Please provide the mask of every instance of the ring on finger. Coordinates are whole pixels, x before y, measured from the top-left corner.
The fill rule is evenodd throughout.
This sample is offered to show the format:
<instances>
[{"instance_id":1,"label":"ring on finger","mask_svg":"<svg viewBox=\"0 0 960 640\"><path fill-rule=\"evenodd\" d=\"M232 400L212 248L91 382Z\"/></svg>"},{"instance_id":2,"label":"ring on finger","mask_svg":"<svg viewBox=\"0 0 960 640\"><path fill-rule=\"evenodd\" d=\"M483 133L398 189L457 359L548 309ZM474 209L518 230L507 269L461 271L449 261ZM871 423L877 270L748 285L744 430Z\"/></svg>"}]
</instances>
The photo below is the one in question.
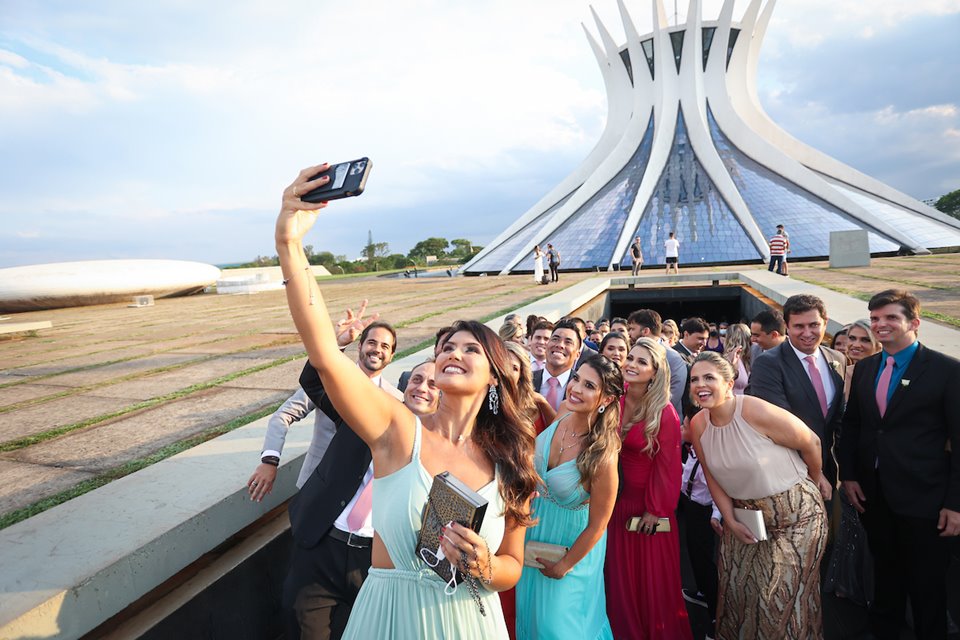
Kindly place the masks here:
<instances>
[{"instance_id":1,"label":"ring on finger","mask_svg":"<svg viewBox=\"0 0 960 640\"><path fill-rule=\"evenodd\" d=\"M299 187L295 186L293 188L293 193L294 197L299 197L298 194L298 188Z\"/></svg>"}]
</instances>

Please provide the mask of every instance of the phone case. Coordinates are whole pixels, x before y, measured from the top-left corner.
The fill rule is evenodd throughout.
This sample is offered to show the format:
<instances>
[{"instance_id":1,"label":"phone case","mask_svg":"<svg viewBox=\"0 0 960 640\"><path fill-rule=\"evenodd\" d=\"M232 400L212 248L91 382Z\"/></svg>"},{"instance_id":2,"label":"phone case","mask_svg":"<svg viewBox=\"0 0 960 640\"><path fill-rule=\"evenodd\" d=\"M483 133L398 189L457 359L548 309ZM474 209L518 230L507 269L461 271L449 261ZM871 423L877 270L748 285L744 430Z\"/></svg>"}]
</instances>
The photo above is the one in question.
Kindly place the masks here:
<instances>
[{"instance_id":1,"label":"phone case","mask_svg":"<svg viewBox=\"0 0 960 640\"><path fill-rule=\"evenodd\" d=\"M314 203L333 200L360 195L363 191L373 163L367 157L334 165L309 179L313 180L329 174L331 180L326 184L303 195L301 199L306 202Z\"/></svg>"}]
</instances>

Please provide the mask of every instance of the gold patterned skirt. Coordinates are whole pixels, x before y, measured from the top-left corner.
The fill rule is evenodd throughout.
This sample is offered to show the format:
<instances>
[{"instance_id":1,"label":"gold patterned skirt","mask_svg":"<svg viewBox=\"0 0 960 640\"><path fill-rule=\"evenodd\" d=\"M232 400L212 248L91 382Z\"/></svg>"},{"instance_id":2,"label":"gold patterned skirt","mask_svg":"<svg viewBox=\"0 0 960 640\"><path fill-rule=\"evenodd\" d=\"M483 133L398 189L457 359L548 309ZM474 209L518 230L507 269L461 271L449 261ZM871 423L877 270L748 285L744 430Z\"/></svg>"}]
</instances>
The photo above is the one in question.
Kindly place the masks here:
<instances>
[{"instance_id":1,"label":"gold patterned skirt","mask_svg":"<svg viewBox=\"0 0 960 640\"><path fill-rule=\"evenodd\" d=\"M743 544L729 530L725 530L720 548L717 638L724 640L745 639L807 640L823 638L819 576L820 563L828 537L827 523L823 500L815 484L810 479L805 479L786 491L769 497L750 500L733 500L734 507L761 510L769 539L755 544Z\"/></svg>"}]
</instances>

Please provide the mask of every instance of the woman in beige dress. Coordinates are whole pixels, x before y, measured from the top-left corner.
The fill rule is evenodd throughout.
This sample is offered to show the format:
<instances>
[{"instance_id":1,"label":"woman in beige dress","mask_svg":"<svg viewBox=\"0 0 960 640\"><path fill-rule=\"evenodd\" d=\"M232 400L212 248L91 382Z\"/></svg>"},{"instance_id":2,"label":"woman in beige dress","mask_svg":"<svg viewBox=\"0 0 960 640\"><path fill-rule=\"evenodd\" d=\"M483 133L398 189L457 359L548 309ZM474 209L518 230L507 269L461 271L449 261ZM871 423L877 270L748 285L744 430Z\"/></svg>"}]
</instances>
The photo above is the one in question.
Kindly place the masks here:
<instances>
[{"instance_id":1,"label":"woman in beige dress","mask_svg":"<svg viewBox=\"0 0 960 640\"><path fill-rule=\"evenodd\" d=\"M822 473L820 439L794 415L759 398L733 395L734 373L731 364L717 353L704 351L697 356L690 372L690 392L693 401L703 408L691 421L692 442L714 501L721 514L723 532L718 563L719 579L717 638L798 639L822 638L819 569L828 534L823 498L830 498L831 486ZM734 508L760 511L768 539L759 541L750 528L736 518Z\"/></svg>"}]
</instances>

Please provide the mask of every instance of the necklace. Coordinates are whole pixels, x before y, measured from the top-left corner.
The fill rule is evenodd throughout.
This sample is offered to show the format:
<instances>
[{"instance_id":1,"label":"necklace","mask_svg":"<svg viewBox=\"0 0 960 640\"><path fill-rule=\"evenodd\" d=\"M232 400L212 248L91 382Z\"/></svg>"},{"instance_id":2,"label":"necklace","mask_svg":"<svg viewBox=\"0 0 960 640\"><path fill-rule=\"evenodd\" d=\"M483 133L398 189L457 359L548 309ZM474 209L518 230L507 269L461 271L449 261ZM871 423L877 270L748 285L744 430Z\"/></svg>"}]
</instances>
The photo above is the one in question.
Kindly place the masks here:
<instances>
[{"instance_id":1,"label":"necklace","mask_svg":"<svg viewBox=\"0 0 960 640\"><path fill-rule=\"evenodd\" d=\"M565 449L568 449L578 443L578 439L582 437L588 433L587 431L579 434L574 433L570 434L573 439L569 446L565 444L567 437L568 431L565 425L564 427L564 432L561 439L559 454L561 457Z\"/></svg>"}]
</instances>

